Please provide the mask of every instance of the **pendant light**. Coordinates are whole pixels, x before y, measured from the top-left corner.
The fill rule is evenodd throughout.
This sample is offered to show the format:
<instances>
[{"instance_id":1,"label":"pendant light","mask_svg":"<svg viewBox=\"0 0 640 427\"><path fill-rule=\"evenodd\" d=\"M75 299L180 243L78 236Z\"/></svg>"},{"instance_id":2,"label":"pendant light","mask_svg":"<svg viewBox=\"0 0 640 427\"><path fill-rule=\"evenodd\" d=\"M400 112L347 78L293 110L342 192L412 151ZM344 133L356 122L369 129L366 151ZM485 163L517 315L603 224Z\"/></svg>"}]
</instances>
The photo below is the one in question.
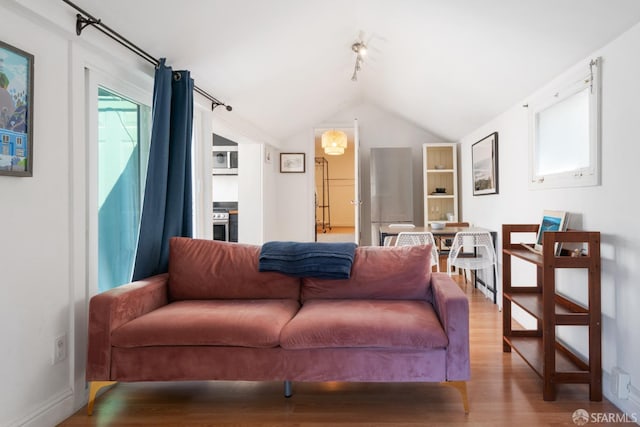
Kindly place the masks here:
<instances>
[{"instance_id":1,"label":"pendant light","mask_svg":"<svg viewBox=\"0 0 640 427\"><path fill-rule=\"evenodd\" d=\"M322 142L321 145L324 150L325 154L330 155L343 155L347 146L347 136L345 132L337 130L328 130L323 133L321 139Z\"/></svg>"}]
</instances>

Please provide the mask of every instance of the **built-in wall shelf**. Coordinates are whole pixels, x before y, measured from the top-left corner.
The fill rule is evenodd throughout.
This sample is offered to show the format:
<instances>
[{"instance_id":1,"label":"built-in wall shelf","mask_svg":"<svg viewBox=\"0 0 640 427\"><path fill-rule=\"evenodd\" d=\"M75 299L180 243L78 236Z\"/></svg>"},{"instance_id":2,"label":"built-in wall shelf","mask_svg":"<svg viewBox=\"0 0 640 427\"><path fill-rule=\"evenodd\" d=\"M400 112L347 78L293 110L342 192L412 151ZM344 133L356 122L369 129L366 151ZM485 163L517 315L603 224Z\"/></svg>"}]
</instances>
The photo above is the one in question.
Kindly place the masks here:
<instances>
[{"instance_id":1,"label":"built-in wall shelf","mask_svg":"<svg viewBox=\"0 0 640 427\"><path fill-rule=\"evenodd\" d=\"M457 152L456 145L449 143L432 143L423 145L423 168L424 190L424 225L436 221L458 222L458 183Z\"/></svg>"}]
</instances>

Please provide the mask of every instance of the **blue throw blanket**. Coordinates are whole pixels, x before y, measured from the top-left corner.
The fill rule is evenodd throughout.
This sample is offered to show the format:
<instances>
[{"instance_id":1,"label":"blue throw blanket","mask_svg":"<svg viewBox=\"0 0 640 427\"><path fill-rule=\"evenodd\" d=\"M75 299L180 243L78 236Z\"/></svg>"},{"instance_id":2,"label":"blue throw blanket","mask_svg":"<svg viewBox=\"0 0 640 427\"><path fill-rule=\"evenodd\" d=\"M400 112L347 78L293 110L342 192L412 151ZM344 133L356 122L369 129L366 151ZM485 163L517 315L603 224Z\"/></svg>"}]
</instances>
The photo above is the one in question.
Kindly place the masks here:
<instances>
[{"instance_id":1,"label":"blue throw blanket","mask_svg":"<svg viewBox=\"0 0 640 427\"><path fill-rule=\"evenodd\" d=\"M349 279L356 248L356 243L329 243L273 241L265 243L262 247L259 258L259 271L274 271L297 277L310 277L332 279Z\"/></svg>"}]
</instances>

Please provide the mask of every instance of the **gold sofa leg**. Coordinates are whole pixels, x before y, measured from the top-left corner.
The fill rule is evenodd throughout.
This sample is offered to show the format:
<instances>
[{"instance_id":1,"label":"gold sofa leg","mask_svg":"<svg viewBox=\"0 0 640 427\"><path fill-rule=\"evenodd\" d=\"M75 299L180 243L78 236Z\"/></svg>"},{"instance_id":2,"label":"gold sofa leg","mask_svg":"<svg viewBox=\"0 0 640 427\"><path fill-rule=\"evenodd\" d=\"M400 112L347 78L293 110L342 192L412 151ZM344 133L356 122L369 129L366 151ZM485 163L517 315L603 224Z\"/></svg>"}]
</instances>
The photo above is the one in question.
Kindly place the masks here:
<instances>
[{"instance_id":1,"label":"gold sofa leg","mask_svg":"<svg viewBox=\"0 0 640 427\"><path fill-rule=\"evenodd\" d=\"M94 403L97 393L101 388L105 387L110 386L117 383L116 381L91 381L89 384L89 397L87 407L87 415L92 416Z\"/></svg>"},{"instance_id":2,"label":"gold sofa leg","mask_svg":"<svg viewBox=\"0 0 640 427\"><path fill-rule=\"evenodd\" d=\"M469 407L468 397L466 383L465 381L447 381L440 384L451 386L456 389L460 394L462 398L465 414L468 414L470 412Z\"/></svg>"}]
</instances>

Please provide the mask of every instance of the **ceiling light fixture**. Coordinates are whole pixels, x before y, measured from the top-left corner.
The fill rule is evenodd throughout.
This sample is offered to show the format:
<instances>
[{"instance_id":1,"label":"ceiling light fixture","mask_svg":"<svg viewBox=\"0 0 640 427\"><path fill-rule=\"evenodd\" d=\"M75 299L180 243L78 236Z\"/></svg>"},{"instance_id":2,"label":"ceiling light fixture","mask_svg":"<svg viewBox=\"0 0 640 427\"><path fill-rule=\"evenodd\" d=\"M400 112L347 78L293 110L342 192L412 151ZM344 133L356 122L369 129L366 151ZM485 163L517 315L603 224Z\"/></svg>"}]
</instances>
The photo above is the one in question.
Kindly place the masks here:
<instances>
[{"instance_id":1,"label":"ceiling light fixture","mask_svg":"<svg viewBox=\"0 0 640 427\"><path fill-rule=\"evenodd\" d=\"M325 154L330 155L343 155L347 146L347 136L345 132L337 130L328 130L323 133L321 139L321 145L324 150Z\"/></svg>"},{"instance_id":2,"label":"ceiling light fixture","mask_svg":"<svg viewBox=\"0 0 640 427\"><path fill-rule=\"evenodd\" d=\"M363 62L363 59L367 52L367 47L364 42L358 41L352 44L352 49L356 54L356 59L353 74L351 78L352 81L357 81L357 73L361 70L361 66Z\"/></svg>"}]
</instances>

